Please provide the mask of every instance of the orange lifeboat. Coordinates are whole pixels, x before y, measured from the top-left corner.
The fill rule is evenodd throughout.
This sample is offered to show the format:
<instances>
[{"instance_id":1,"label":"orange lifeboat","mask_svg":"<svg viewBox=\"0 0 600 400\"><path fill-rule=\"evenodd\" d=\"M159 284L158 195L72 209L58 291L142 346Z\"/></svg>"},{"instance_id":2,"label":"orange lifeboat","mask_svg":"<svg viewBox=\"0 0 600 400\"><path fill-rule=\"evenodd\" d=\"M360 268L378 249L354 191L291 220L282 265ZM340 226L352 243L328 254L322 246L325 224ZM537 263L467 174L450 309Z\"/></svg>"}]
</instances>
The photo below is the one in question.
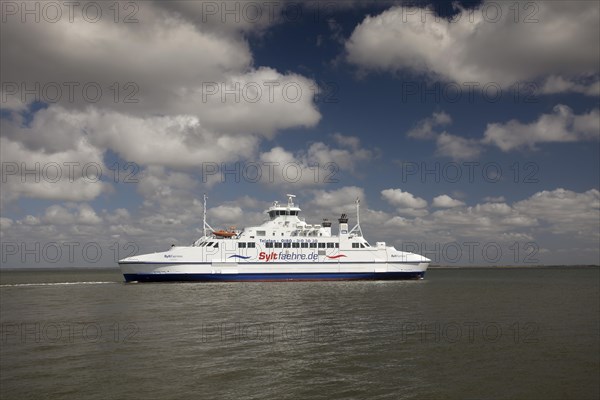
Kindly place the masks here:
<instances>
[{"instance_id":1,"label":"orange lifeboat","mask_svg":"<svg viewBox=\"0 0 600 400\"><path fill-rule=\"evenodd\" d=\"M235 229L235 227L230 227L230 229L229 231L225 230L221 229L223 230L213 231L213 233L214 235L220 237L225 237L229 238L237 235L237 233L232 229Z\"/></svg>"}]
</instances>

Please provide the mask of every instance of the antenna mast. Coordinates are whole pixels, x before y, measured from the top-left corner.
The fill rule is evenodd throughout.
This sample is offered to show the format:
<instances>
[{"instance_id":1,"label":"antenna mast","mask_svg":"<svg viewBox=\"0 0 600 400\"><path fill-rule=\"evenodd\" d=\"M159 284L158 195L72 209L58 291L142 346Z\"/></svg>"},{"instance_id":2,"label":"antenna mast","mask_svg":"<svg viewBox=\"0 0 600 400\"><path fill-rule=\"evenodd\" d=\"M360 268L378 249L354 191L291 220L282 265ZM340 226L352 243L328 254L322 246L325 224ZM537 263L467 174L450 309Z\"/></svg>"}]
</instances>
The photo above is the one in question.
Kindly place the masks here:
<instances>
[{"instance_id":1,"label":"antenna mast","mask_svg":"<svg viewBox=\"0 0 600 400\"><path fill-rule=\"evenodd\" d=\"M211 230L212 232L213 228L206 222L207 206L207 197L205 193L203 196L203 236L206 237L207 235L207 228Z\"/></svg>"},{"instance_id":2,"label":"antenna mast","mask_svg":"<svg viewBox=\"0 0 600 400\"><path fill-rule=\"evenodd\" d=\"M357 235L359 236L363 236L363 234L360 225L359 211L360 209L360 201L358 197L355 202L356 206L356 218L357 222L355 226L353 227L349 233L356 231L358 232Z\"/></svg>"}]
</instances>

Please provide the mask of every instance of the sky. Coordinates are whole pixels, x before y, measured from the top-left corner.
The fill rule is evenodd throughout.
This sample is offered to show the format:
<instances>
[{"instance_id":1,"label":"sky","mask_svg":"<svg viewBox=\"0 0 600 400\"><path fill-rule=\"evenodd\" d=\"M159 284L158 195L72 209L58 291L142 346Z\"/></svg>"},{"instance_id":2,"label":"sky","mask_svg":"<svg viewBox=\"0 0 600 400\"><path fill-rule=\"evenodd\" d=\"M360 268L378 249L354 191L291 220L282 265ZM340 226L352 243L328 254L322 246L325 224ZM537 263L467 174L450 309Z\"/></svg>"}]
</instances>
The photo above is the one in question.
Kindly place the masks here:
<instances>
[{"instance_id":1,"label":"sky","mask_svg":"<svg viewBox=\"0 0 600 400\"><path fill-rule=\"evenodd\" d=\"M384 241L400 250L421 253L440 266L600 264L600 146L600 3L592 1L373 2L374 1L243 1L2 2L0 33L0 155L2 174L0 197L1 268L46 267L117 267L116 260L137 253L163 251L172 244L187 245L202 235L203 194L208 197L208 221L214 229L261 224L271 203L294 193L308 223L335 220L345 211L355 224L355 199L360 199L360 224L368 242Z\"/></svg>"}]
</instances>

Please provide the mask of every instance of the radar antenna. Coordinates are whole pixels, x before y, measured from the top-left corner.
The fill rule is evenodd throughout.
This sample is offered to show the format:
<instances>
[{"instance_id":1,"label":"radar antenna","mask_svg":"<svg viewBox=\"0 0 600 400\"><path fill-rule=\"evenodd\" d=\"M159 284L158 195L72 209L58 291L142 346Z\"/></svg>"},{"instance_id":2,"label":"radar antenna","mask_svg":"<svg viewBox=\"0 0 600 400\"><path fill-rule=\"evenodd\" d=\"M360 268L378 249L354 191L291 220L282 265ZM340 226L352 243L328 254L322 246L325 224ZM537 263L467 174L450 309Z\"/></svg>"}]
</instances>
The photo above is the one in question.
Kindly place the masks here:
<instances>
[{"instance_id":1,"label":"radar antenna","mask_svg":"<svg viewBox=\"0 0 600 400\"><path fill-rule=\"evenodd\" d=\"M288 198L288 207L293 207L294 205L293 200L296 196L292 194L286 194L286 195Z\"/></svg>"}]
</instances>

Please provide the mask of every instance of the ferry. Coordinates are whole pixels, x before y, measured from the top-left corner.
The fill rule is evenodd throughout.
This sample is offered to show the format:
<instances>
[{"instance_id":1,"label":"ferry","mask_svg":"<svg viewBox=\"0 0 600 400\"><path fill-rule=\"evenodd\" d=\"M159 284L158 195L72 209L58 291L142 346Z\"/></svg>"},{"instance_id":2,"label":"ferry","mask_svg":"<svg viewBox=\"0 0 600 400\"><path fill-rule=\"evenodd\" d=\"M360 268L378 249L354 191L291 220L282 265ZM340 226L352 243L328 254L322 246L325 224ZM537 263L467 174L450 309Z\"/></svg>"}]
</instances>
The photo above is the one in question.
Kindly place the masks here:
<instances>
[{"instance_id":1,"label":"ferry","mask_svg":"<svg viewBox=\"0 0 600 400\"><path fill-rule=\"evenodd\" d=\"M430 262L428 258L414 253L399 251L383 242L376 242L373 246L364 238L360 226L360 201L356 199L356 225L349 230L347 214L342 214L338 221L337 233L332 233L332 223L325 218L321 224L308 224L300 215L301 209L294 203L295 195L287 194L287 205L275 201L266 211L268 218L264 223L239 230L235 228L213 230L207 222L206 199L204 195L203 236L189 246L173 246L166 251L129 257L118 261L126 282L177 282L188 281L211 282L250 281L365 280L390 280L423 279Z\"/></svg>"}]
</instances>

